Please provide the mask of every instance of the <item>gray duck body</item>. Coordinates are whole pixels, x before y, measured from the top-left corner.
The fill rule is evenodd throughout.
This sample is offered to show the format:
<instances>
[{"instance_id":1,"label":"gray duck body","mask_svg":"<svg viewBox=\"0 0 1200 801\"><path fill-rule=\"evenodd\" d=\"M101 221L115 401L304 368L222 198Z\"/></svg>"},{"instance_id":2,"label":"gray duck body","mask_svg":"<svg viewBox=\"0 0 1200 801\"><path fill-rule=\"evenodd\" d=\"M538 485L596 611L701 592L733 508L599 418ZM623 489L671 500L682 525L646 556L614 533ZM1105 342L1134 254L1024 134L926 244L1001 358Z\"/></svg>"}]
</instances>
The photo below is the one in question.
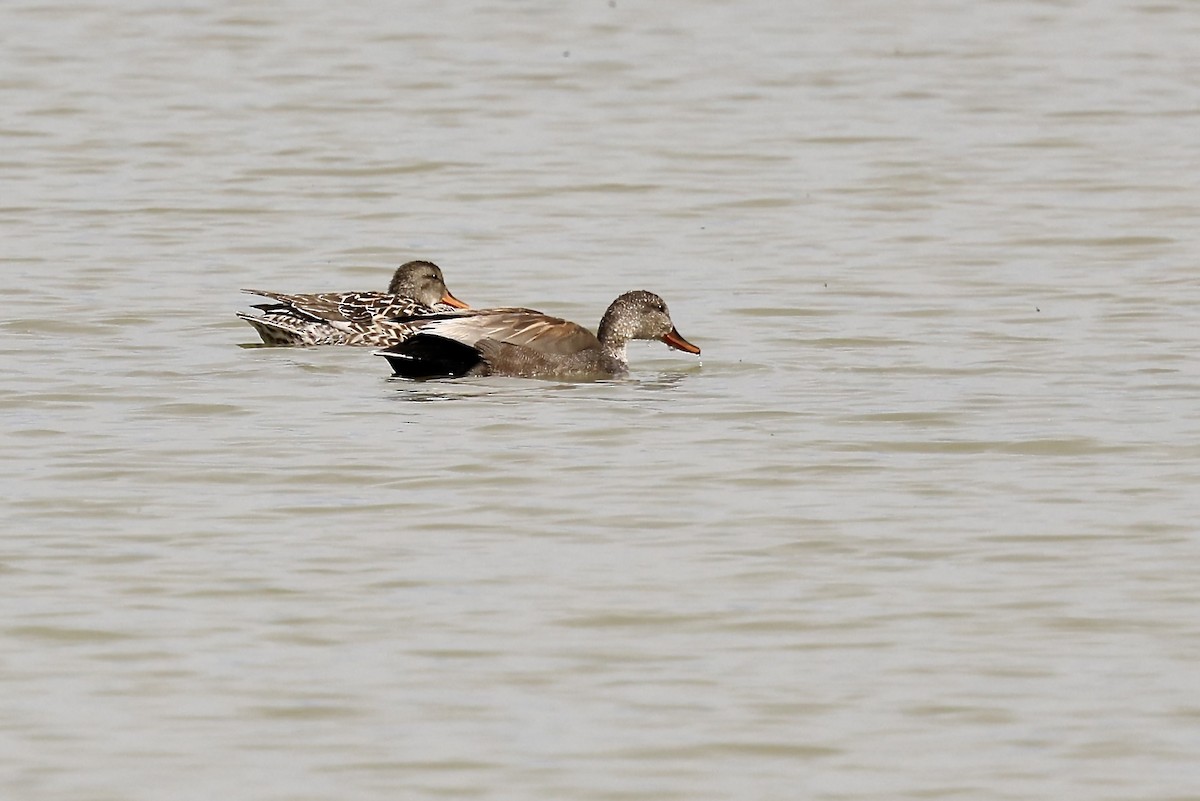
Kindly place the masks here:
<instances>
[{"instance_id":1,"label":"gray duck body","mask_svg":"<svg viewBox=\"0 0 1200 801\"><path fill-rule=\"evenodd\" d=\"M577 324L524 309L492 310L435 316L412 322L414 333L406 340L379 353L389 361L397 375L415 378L491 375L578 380L619 377L628 373L627 346L632 339L659 339L671 347L699 355L700 349L686 340L676 330L664 300L654 293L638 290L620 295L607 309L594 336Z\"/></svg>"}]
</instances>

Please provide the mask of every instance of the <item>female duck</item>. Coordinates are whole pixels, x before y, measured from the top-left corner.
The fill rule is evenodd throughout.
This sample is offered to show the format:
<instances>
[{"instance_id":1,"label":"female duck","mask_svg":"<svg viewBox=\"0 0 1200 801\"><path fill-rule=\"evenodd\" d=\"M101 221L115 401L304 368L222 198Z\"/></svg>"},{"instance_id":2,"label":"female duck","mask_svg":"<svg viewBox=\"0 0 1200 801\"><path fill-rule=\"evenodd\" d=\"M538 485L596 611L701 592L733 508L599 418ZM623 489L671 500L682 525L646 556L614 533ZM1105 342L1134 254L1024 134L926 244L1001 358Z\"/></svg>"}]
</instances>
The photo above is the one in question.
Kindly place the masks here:
<instances>
[{"instance_id":1,"label":"female duck","mask_svg":"<svg viewBox=\"0 0 1200 801\"><path fill-rule=\"evenodd\" d=\"M252 325L267 345L331 345L385 346L397 342L408 330L394 321L399 317L416 317L467 307L447 290L441 269L431 262L420 260L405 263L396 270L386 292L334 292L303 294L291 294L247 289L243 292L273 299L273 303L255 304L261 315L239 312L237 316Z\"/></svg>"}]
</instances>

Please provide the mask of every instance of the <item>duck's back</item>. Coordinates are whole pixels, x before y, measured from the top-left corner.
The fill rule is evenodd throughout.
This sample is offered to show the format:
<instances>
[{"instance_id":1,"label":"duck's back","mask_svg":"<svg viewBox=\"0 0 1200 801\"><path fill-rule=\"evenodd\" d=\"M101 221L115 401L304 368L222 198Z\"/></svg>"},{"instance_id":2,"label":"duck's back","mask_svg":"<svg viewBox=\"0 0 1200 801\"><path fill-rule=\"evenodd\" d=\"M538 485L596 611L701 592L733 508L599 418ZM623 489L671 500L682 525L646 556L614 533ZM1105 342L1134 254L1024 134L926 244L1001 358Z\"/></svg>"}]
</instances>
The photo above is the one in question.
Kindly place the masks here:
<instances>
[{"instance_id":1,"label":"duck's back","mask_svg":"<svg viewBox=\"0 0 1200 801\"><path fill-rule=\"evenodd\" d=\"M527 348L539 353L553 355L573 354L600 346L599 340L592 332L575 323L528 309L518 308L496 308L436 315L413 321L421 332L443 337L472 346L486 339Z\"/></svg>"}]
</instances>

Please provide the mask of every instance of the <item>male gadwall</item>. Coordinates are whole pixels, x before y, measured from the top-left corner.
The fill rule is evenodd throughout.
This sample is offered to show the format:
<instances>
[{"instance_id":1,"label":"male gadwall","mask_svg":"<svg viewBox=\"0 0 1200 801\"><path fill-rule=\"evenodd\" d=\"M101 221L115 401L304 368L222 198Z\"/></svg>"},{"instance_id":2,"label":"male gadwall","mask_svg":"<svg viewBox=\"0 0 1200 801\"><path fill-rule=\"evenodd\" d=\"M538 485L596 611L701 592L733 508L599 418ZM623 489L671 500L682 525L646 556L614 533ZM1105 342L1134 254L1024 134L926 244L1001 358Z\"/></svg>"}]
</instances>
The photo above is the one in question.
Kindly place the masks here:
<instances>
[{"instance_id":1,"label":"male gadwall","mask_svg":"<svg viewBox=\"0 0 1200 801\"><path fill-rule=\"evenodd\" d=\"M595 335L574 323L526 309L481 310L442 314L407 320L412 332L400 342L378 353L387 359L398 377L421 378L498 375L533 378L584 379L617 377L628 373L627 344L631 339L660 340L672 348L699 355L700 349L683 338L674 326L664 300L656 294L639 290L622 294L607 308Z\"/></svg>"},{"instance_id":2,"label":"male gadwall","mask_svg":"<svg viewBox=\"0 0 1200 801\"><path fill-rule=\"evenodd\" d=\"M247 293L273 299L274 303L253 304L262 315L238 312L237 316L252 325L267 345L328 345L385 346L395 343L408 333L408 327L396 322L396 318L410 318L468 307L448 291L440 268L430 261L409 261L397 268L386 292L334 292L303 294L292 294L246 289Z\"/></svg>"}]
</instances>

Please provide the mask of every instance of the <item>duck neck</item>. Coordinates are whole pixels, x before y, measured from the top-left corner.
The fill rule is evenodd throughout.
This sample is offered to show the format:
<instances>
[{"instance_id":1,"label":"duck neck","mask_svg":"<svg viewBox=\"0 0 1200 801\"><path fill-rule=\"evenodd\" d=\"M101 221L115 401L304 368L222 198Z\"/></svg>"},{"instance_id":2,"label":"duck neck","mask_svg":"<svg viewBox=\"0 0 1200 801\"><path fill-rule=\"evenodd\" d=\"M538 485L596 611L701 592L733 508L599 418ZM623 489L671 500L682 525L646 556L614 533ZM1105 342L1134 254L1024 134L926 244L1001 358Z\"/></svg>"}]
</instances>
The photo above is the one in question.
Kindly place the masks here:
<instances>
[{"instance_id":1,"label":"duck neck","mask_svg":"<svg viewBox=\"0 0 1200 801\"><path fill-rule=\"evenodd\" d=\"M627 365L627 347L630 337L615 324L613 313L611 309L603 317L597 329L597 337L601 344L601 349L604 355L622 365Z\"/></svg>"},{"instance_id":2,"label":"duck neck","mask_svg":"<svg viewBox=\"0 0 1200 801\"><path fill-rule=\"evenodd\" d=\"M605 342L602 341L602 352L606 358L610 359L622 367L627 365L628 361L627 350L627 340L622 340L618 342L613 341Z\"/></svg>"}]
</instances>

